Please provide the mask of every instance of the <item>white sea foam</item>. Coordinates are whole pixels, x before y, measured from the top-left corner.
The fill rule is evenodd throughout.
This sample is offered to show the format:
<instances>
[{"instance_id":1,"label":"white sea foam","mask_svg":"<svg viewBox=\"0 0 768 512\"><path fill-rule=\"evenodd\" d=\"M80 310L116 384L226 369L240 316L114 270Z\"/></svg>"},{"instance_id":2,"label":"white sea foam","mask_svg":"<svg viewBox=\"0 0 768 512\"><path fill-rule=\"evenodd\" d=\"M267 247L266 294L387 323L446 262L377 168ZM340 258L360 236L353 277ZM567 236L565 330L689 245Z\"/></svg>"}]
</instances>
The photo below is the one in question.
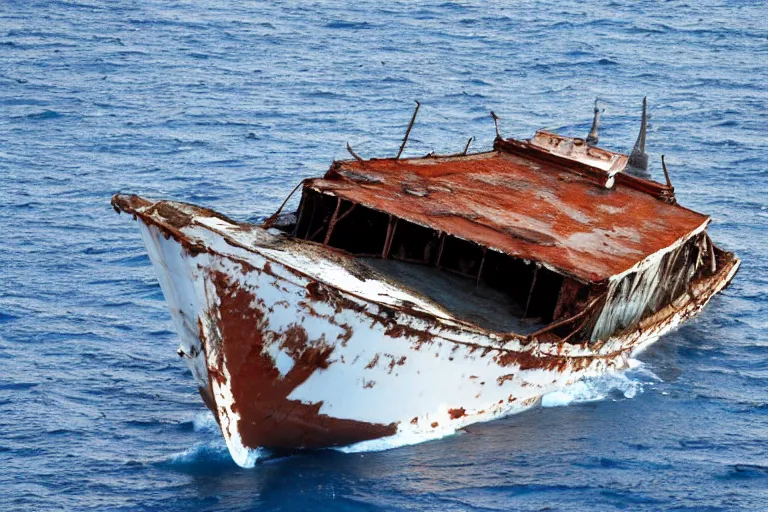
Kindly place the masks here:
<instances>
[{"instance_id":1,"label":"white sea foam","mask_svg":"<svg viewBox=\"0 0 768 512\"><path fill-rule=\"evenodd\" d=\"M204 434L209 440L197 443L183 452L173 456L171 460L178 463L190 463L205 460L215 460L223 458L228 459L232 458L215 417L211 412L207 411L196 414L192 421L194 431ZM244 467L252 467L259 461L270 457L271 453L267 449L259 448L255 449L248 449Z\"/></svg>"},{"instance_id":2,"label":"white sea foam","mask_svg":"<svg viewBox=\"0 0 768 512\"><path fill-rule=\"evenodd\" d=\"M211 432L220 433L218 425L214 416L210 411L207 410L200 413L196 414L192 421L194 432Z\"/></svg>"},{"instance_id":3,"label":"white sea foam","mask_svg":"<svg viewBox=\"0 0 768 512\"><path fill-rule=\"evenodd\" d=\"M623 398L630 399L643 392L644 388L661 380L641 362L632 358L629 363L629 369L623 372L606 374L599 377L583 379L562 389L545 394L541 400L541 407L557 407L571 404L603 400L607 398L619 399ZM214 416L210 411L204 411L194 416L192 423L195 432L210 434L211 440L197 443L186 450L171 457L173 463L189 464L199 461L229 457L228 450ZM405 430L388 437L366 441L334 449L346 453L361 453L382 451L416 444L445 437L456 433L457 429L447 427L422 431ZM254 461L270 457L268 451L260 449L253 452Z\"/></svg>"},{"instance_id":4,"label":"white sea foam","mask_svg":"<svg viewBox=\"0 0 768 512\"><path fill-rule=\"evenodd\" d=\"M456 433L457 429L446 427L423 432L403 431L388 437L359 442L351 445L334 448L337 450L346 453L358 453L382 451L417 444L423 442L442 438Z\"/></svg>"},{"instance_id":5,"label":"white sea foam","mask_svg":"<svg viewBox=\"0 0 768 512\"><path fill-rule=\"evenodd\" d=\"M640 361L632 359L629 365L629 369L623 372L606 374L598 377L583 379L559 390L551 392L543 396L541 402L542 407L555 407L578 403L603 400L609 397L631 399L643 392L645 386L651 386L661 380Z\"/></svg>"},{"instance_id":6,"label":"white sea foam","mask_svg":"<svg viewBox=\"0 0 768 512\"><path fill-rule=\"evenodd\" d=\"M231 459L226 445L223 440L218 441L204 442L196 443L184 451L171 455L168 460L169 463L175 465L186 465L193 464L205 461L225 461Z\"/></svg>"}]
</instances>

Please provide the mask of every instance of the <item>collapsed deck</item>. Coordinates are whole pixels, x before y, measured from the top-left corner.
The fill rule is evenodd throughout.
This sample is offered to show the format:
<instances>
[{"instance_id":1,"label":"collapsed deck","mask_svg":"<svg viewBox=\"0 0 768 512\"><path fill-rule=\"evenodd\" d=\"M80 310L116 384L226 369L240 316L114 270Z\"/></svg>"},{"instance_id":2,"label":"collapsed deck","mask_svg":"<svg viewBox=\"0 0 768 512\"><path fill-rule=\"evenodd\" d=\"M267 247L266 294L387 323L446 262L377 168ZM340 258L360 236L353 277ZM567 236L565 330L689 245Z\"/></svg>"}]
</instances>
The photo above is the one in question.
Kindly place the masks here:
<instances>
[{"instance_id":1,"label":"collapsed deck","mask_svg":"<svg viewBox=\"0 0 768 512\"><path fill-rule=\"evenodd\" d=\"M471 155L409 159L378 159L335 162L323 178L305 180L301 202L290 230L294 236L342 249L373 264L397 280L410 279L409 285L428 295L436 286L419 286L419 277L401 265L387 264L388 260L424 265L472 280L475 286L462 294L467 302L481 289L503 291L507 300L500 301L511 319L528 322L503 322L498 314L491 318L478 318L482 305L463 317L489 330L526 334L548 324L557 324L555 334L578 341L603 339L618 330L629 328L675 299L697 275L716 272L716 250L705 233L710 218L676 204L672 187L624 174L627 156L586 145L583 141L540 132L531 141L497 140L493 151ZM445 305L451 294L449 284L431 298ZM467 288L467 281L455 280L455 290ZM458 305L452 309L461 316Z\"/></svg>"}]
</instances>

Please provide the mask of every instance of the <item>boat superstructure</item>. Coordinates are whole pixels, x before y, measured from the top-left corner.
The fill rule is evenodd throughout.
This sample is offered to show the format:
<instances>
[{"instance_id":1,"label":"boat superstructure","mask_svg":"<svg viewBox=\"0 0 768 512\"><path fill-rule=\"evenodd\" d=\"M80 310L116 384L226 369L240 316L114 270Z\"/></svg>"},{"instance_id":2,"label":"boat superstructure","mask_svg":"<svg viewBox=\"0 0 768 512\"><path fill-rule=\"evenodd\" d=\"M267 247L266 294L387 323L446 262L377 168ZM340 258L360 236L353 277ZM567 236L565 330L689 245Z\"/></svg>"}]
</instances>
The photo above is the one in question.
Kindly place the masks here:
<instances>
[{"instance_id":1,"label":"boat superstructure","mask_svg":"<svg viewBox=\"0 0 768 512\"><path fill-rule=\"evenodd\" d=\"M136 196L115 195L112 206L136 217L180 337L180 355L187 359L205 403L214 412L235 462L246 467L255 463L259 447L287 449L342 446L388 438L410 442L444 435L471 423L492 419L531 407L544 394L584 377L624 368L633 355L697 312L734 277L740 262L734 255L716 248L705 231L711 219L677 204L671 183L661 184L626 173L629 156L594 147L585 141L541 131L528 141L497 137L491 152L417 158L361 159L335 162L323 177L302 181L300 204L295 212L278 212L261 225L237 222L206 208L172 201L153 202Z\"/></svg>"}]
</instances>

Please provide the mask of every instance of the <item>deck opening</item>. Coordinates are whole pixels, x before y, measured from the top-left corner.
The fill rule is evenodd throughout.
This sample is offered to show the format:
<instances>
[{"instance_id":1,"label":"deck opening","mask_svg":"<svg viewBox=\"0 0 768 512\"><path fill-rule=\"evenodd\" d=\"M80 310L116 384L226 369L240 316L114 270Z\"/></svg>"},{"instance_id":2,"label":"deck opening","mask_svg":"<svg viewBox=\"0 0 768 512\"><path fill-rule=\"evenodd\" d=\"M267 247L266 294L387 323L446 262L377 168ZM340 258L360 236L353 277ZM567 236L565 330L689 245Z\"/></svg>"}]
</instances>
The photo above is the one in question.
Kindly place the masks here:
<instances>
[{"instance_id":1,"label":"deck opening","mask_svg":"<svg viewBox=\"0 0 768 512\"><path fill-rule=\"evenodd\" d=\"M432 265L436 263L440 242L440 236L435 230L429 229L399 218L393 237L389 257L395 259L402 261L427 264Z\"/></svg>"},{"instance_id":2,"label":"deck opening","mask_svg":"<svg viewBox=\"0 0 768 512\"><path fill-rule=\"evenodd\" d=\"M508 255L480 245L332 195L305 188L292 232L296 237L332 246L364 259L382 273L441 304L453 314L489 329L526 334L539 330L543 326L552 325L550 332L566 340L579 343L586 337L596 340L614 332L631 328L644 318L656 312L687 291L690 282L703 274L712 273L721 260L704 233L653 260L640 271L627 274L606 291L565 276L540 264ZM578 314L602 293L605 301L587 315ZM577 315L578 321L567 321Z\"/></svg>"},{"instance_id":3,"label":"deck opening","mask_svg":"<svg viewBox=\"0 0 768 512\"><path fill-rule=\"evenodd\" d=\"M575 313L574 309L589 297L589 287L532 262L501 253L472 242L386 214L336 196L305 189L296 217L295 236L344 250L362 259L382 273L439 303L458 317L467 319L492 330L525 334L535 331L547 324ZM575 328L567 324L556 332L565 337Z\"/></svg>"},{"instance_id":4,"label":"deck opening","mask_svg":"<svg viewBox=\"0 0 768 512\"><path fill-rule=\"evenodd\" d=\"M496 290L505 291L519 308L519 313L521 317L525 307L535 268L535 264L491 250L486 252L486 259L483 269L482 282L489 287Z\"/></svg>"},{"instance_id":5,"label":"deck opening","mask_svg":"<svg viewBox=\"0 0 768 512\"><path fill-rule=\"evenodd\" d=\"M384 249L389 220L388 215L357 205L354 212L337 224L329 241L329 245L357 255L378 255Z\"/></svg>"},{"instance_id":6,"label":"deck opening","mask_svg":"<svg viewBox=\"0 0 768 512\"><path fill-rule=\"evenodd\" d=\"M439 268L468 277L476 277L478 273L483 256L483 249L480 245L448 235L443 238L445 238L439 264Z\"/></svg>"},{"instance_id":7,"label":"deck opening","mask_svg":"<svg viewBox=\"0 0 768 512\"><path fill-rule=\"evenodd\" d=\"M349 201L340 200L336 197L307 190L304 194L298 216L299 220L295 232L298 238L324 243L327 239L328 245L341 249L356 255L379 255L384 249L390 216Z\"/></svg>"},{"instance_id":8,"label":"deck opening","mask_svg":"<svg viewBox=\"0 0 768 512\"><path fill-rule=\"evenodd\" d=\"M552 321L563 281L563 276L542 266L536 268L535 275L535 280L530 288L525 315L527 317L540 318L547 323Z\"/></svg>"},{"instance_id":9,"label":"deck opening","mask_svg":"<svg viewBox=\"0 0 768 512\"><path fill-rule=\"evenodd\" d=\"M332 196L314 193L316 194L305 194L302 199L296 229L296 236L307 240L316 241L323 241L329 223L337 203L337 199Z\"/></svg>"}]
</instances>

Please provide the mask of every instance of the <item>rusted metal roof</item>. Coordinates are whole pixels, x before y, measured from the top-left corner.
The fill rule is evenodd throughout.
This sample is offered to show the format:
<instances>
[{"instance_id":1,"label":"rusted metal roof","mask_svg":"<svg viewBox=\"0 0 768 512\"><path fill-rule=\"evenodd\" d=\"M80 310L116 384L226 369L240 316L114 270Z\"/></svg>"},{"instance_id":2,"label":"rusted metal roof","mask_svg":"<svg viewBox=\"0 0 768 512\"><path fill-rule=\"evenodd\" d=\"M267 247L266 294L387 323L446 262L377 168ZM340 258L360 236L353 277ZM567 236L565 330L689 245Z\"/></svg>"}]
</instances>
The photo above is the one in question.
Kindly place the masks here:
<instances>
[{"instance_id":1,"label":"rusted metal roof","mask_svg":"<svg viewBox=\"0 0 768 512\"><path fill-rule=\"evenodd\" d=\"M540 262L584 282L599 282L627 270L648 256L666 248L708 222L709 217L659 199L667 189L657 183L631 177L607 166L603 169L559 155L534 142L510 140L497 140L494 151L466 156L336 162L322 179L308 180L306 186L481 245L513 256ZM613 174L617 176L612 188L606 188L607 182Z\"/></svg>"}]
</instances>

